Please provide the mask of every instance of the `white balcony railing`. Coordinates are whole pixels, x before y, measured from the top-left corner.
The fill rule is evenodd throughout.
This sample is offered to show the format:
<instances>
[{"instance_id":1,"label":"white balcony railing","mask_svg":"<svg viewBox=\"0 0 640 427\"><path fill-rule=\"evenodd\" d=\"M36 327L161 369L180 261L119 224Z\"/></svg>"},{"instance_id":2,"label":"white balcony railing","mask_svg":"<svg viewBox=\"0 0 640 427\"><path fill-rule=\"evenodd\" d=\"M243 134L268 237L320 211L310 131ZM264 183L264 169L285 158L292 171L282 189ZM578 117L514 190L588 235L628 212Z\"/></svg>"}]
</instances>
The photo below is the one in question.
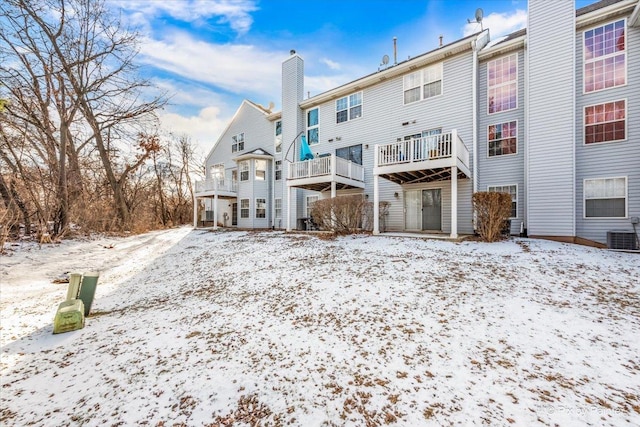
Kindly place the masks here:
<instances>
[{"instance_id":1,"label":"white balcony railing","mask_svg":"<svg viewBox=\"0 0 640 427\"><path fill-rule=\"evenodd\" d=\"M292 180L299 179L326 176L329 181L332 175L340 176L363 182L364 180L364 170L363 166L337 156L332 155L330 156L316 158L309 160L291 163L289 167L288 178Z\"/></svg>"},{"instance_id":2,"label":"white balcony railing","mask_svg":"<svg viewBox=\"0 0 640 427\"><path fill-rule=\"evenodd\" d=\"M203 181L196 181L195 186L196 193L199 193L209 191L214 191L216 190L226 192L237 192L237 181L232 181L221 179L216 179L211 178Z\"/></svg>"},{"instance_id":3,"label":"white balcony railing","mask_svg":"<svg viewBox=\"0 0 640 427\"><path fill-rule=\"evenodd\" d=\"M463 141L462 141L455 130L454 132L400 141L393 143L377 145L377 166L386 166L407 163L420 162L454 157L457 157L463 164L468 165L469 161L469 152Z\"/></svg>"}]
</instances>

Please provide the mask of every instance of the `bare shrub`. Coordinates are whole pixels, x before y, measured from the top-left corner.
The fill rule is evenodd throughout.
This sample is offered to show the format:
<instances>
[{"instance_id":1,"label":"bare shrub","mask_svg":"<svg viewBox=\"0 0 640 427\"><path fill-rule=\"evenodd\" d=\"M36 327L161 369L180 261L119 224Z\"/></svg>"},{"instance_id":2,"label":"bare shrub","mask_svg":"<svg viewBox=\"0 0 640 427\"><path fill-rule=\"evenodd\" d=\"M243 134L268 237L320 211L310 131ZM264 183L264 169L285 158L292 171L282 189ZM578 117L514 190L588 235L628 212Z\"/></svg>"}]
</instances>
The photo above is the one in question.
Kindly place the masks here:
<instances>
[{"instance_id":1,"label":"bare shrub","mask_svg":"<svg viewBox=\"0 0 640 427\"><path fill-rule=\"evenodd\" d=\"M500 239L504 228L511 214L512 199L510 194L506 193L492 192L478 192L473 195L473 204L477 217L476 229L482 240L488 242L494 242Z\"/></svg>"},{"instance_id":2,"label":"bare shrub","mask_svg":"<svg viewBox=\"0 0 640 427\"><path fill-rule=\"evenodd\" d=\"M361 195L353 195L351 196L344 196L316 201L311 208L311 216L313 220L321 230L332 230L337 234L342 235L355 233L364 229L364 225L372 222L367 218L371 211L371 203L367 202Z\"/></svg>"}]
</instances>

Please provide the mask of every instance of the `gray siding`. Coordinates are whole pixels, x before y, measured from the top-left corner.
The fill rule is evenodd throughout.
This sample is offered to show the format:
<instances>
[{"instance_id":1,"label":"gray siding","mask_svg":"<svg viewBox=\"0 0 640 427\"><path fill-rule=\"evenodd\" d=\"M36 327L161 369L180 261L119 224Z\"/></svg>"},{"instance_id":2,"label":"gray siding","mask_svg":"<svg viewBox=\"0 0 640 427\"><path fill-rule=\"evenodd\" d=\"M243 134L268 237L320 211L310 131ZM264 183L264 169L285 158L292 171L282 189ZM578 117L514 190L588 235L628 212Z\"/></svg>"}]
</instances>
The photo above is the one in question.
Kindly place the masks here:
<instances>
[{"instance_id":1,"label":"gray siding","mask_svg":"<svg viewBox=\"0 0 640 427\"><path fill-rule=\"evenodd\" d=\"M524 115L525 95L524 91L525 83L524 49L515 51L484 60L479 64L478 127L478 191L487 191L489 186L495 186L516 185L518 190L517 207L517 217L511 221L511 233L516 234L520 232L521 225L525 220L525 168L524 163L526 146L525 141L525 124ZM513 54L517 55L518 75L517 108L512 110L492 114L488 114L488 91L487 66L490 61ZM488 157L488 126L512 121L517 121L517 154Z\"/></svg>"},{"instance_id":2,"label":"gray siding","mask_svg":"<svg viewBox=\"0 0 640 427\"><path fill-rule=\"evenodd\" d=\"M335 100L319 105L319 143L311 147L314 154L335 153L336 149L359 144L363 144L363 164L365 168L365 194L369 195L369 200L373 202L373 173L375 144L395 142L399 138L435 128L442 128L443 133L456 129L469 150L472 154L472 85L470 77L472 73L472 55L470 51L450 58L443 62L443 95L404 105L403 84L403 76L395 77L363 90L362 118L336 124ZM403 190L401 186L380 178L380 202L390 202L389 215L386 222L386 231L398 231L404 229L404 209ZM470 178L458 181L459 200L458 205L458 232L464 234L473 232L471 199L472 189ZM450 210L450 192L443 192L443 197L449 197L447 204ZM446 181L437 185L450 188L450 182ZM450 224L446 228L443 220L443 231L450 232ZM423 184L422 188L432 188L427 184ZM398 193L397 199L393 193Z\"/></svg>"},{"instance_id":3,"label":"gray siding","mask_svg":"<svg viewBox=\"0 0 640 427\"><path fill-rule=\"evenodd\" d=\"M528 153L529 169L528 192L528 230L530 235L557 236L573 236L575 223L574 202L574 66L575 10L573 1L557 2L547 2L540 0L530 0L528 10L528 64L529 70L528 113Z\"/></svg>"},{"instance_id":4,"label":"gray siding","mask_svg":"<svg viewBox=\"0 0 640 427\"><path fill-rule=\"evenodd\" d=\"M576 236L606 243L606 231L611 230L633 230L629 217L640 217L640 65L640 28L627 27L626 39L627 55L627 85L584 94L583 90L583 32L594 26L579 29L575 34L576 59L576 142ZM584 218L584 202L583 183L585 179L616 177L627 177L628 192L627 207L628 217L615 219ZM584 106L614 101L626 98L627 108L627 137L625 141L584 145ZM596 26L615 21L625 17L618 17L603 21Z\"/></svg>"}]
</instances>

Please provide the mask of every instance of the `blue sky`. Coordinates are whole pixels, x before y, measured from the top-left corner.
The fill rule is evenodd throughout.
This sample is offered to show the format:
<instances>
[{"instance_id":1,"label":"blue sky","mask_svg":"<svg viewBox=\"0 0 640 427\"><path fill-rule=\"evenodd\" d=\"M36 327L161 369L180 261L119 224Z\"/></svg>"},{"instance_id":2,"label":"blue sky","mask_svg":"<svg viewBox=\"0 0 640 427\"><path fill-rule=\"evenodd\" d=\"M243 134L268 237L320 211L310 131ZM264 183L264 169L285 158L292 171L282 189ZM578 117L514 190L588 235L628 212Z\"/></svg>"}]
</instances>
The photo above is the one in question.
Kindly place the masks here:
<instances>
[{"instance_id":1,"label":"blue sky","mask_svg":"<svg viewBox=\"0 0 640 427\"><path fill-rule=\"evenodd\" d=\"M280 107L280 66L293 48L305 59L305 90L314 95L377 70L384 54L388 54L393 62L393 37L398 37L398 61L403 60L436 48L440 34L449 43L480 29L479 24L469 24L466 19L473 19L477 7L484 10L483 26L490 29L492 39L524 27L526 23L527 0L322 0L314 2L286 0L108 0L113 7L120 10L124 19L142 34L140 57L143 74L151 79L162 89L173 95L170 104L161 114L162 127L179 134L188 133L204 154L211 148L244 98L266 105L274 101L277 111ZM577 9L596 0L576 0Z\"/></svg>"}]
</instances>

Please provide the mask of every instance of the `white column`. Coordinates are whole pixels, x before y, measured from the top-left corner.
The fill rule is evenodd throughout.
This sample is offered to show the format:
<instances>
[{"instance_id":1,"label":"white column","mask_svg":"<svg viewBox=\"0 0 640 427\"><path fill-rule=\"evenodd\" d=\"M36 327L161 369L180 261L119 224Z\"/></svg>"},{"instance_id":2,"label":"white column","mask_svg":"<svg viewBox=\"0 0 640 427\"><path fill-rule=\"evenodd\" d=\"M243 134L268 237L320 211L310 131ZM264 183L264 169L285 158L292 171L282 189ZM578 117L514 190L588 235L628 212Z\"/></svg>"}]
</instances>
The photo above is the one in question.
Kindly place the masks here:
<instances>
[{"instance_id":1,"label":"white column","mask_svg":"<svg viewBox=\"0 0 640 427\"><path fill-rule=\"evenodd\" d=\"M291 204L291 196L292 188L293 187L287 186L287 216L286 227L286 231L291 231L291 208L290 210Z\"/></svg>"},{"instance_id":2,"label":"white column","mask_svg":"<svg viewBox=\"0 0 640 427\"><path fill-rule=\"evenodd\" d=\"M376 235L380 234L379 227L379 175L374 175L374 195L373 218L373 234Z\"/></svg>"},{"instance_id":3,"label":"white column","mask_svg":"<svg viewBox=\"0 0 640 427\"><path fill-rule=\"evenodd\" d=\"M218 228L218 180L217 176L218 175L214 176L214 204L213 209L214 213L213 218L214 216L214 221L213 230L217 230Z\"/></svg>"},{"instance_id":4,"label":"white column","mask_svg":"<svg viewBox=\"0 0 640 427\"><path fill-rule=\"evenodd\" d=\"M194 196L193 213L193 222L194 228L197 228L197 224L198 216L197 218L198 212L198 208L197 210L198 204L198 198Z\"/></svg>"},{"instance_id":5,"label":"white column","mask_svg":"<svg viewBox=\"0 0 640 427\"><path fill-rule=\"evenodd\" d=\"M331 183L331 198L335 198L337 194L336 183L336 182L334 179Z\"/></svg>"},{"instance_id":6,"label":"white column","mask_svg":"<svg viewBox=\"0 0 640 427\"><path fill-rule=\"evenodd\" d=\"M456 165L451 168L451 231L450 238L458 238L457 230L458 210L458 188L457 177L458 169Z\"/></svg>"}]
</instances>

